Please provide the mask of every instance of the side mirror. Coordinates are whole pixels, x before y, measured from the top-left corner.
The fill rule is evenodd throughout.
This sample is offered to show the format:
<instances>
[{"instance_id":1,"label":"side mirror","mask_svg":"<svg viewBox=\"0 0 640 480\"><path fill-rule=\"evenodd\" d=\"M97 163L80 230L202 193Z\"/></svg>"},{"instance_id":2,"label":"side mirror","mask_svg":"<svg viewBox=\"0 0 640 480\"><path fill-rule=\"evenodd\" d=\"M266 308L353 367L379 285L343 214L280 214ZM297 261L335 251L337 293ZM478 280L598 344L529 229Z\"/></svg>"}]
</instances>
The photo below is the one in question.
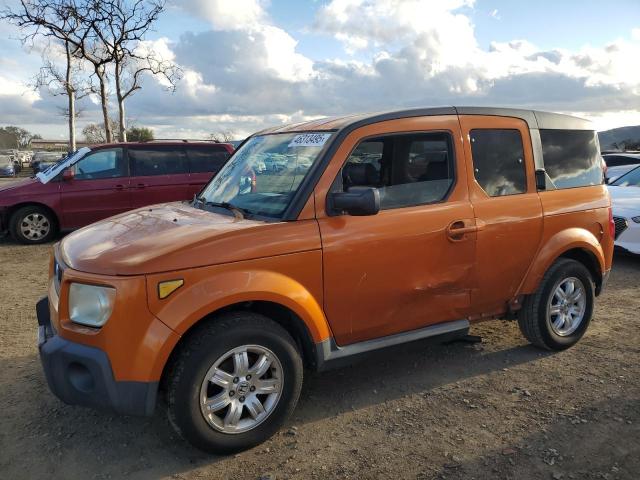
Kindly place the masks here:
<instances>
[{"instance_id":1,"label":"side mirror","mask_svg":"<svg viewBox=\"0 0 640 480\"><path fill-rule=\"evenodd\" d=\"M535 172L536 189L539 191L544 190L546 190L546 171L543 169L537 169Z\"/></svg>"},{"instance_id":2,"label":"side mirror","mask_svg":"<svg viewBox=\"0 0 640 480\"><path fill-rule=\"evenodd\" d=\"M352 187L346 192L334 192L329 194L328 199L329 210L335 213L345 212L350 215L357 216L363 216L374 215L378 213L380 209L380 195L378 189L370 187Z\"/></svg>"},{"instance_id":3,"label":"side mirror","mask_svg":"<svg viewBox=\"0 0 640 480\"><path fill-rule=\"evenodd\" d=\"M72 181L75 177L75 173L73 169L72 168L68 168L64 170L62 177L64 181Z\"/></svg>"}]
</instances>

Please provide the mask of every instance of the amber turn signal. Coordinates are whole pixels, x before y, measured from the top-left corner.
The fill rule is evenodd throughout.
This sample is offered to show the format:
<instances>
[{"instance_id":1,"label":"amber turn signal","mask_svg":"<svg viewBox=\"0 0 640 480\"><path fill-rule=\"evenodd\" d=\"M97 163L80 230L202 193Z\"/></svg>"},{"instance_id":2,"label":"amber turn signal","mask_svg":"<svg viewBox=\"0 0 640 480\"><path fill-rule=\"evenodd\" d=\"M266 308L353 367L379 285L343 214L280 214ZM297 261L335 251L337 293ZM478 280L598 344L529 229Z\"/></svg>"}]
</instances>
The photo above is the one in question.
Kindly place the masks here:
<instances>
[{"instance_id":1,"label":"amber turn signal","mask_svg":"<svg viewBox=\"0 0 640 480\"><path fill-rule=\"evenodd\" d=\"M160 299L166 298L172 293L179 288L184 284L184 279L179 279L177 280L172 280L160 282L158 285L158 294Z\"/></svg>"}]
</instances>

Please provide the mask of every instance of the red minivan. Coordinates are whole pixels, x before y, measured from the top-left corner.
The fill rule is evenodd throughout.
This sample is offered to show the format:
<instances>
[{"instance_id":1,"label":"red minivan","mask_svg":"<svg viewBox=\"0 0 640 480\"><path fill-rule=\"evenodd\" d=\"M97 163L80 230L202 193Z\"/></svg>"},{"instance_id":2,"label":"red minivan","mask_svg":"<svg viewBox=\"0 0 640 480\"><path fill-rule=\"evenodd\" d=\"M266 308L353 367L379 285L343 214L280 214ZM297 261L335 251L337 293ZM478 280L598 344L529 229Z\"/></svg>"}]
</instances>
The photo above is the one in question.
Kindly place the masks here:
<instances>
[{"instance_id":1,"label":"red minivan","mask_svg":"<svg viewBox=\"0 0 640 480\"><path fill-rule=\"evenodd\" d=\"M31 178L0 187L0 231L8 230L16 241L27 244L43 243L51 239L58 231L75 229L116 214L139 207L156 203L184 200L192 198L227 161L233 151L232 144L208 142L149 142L112 144L81 149L55 165Z\"/></svg>"}]
</instances>

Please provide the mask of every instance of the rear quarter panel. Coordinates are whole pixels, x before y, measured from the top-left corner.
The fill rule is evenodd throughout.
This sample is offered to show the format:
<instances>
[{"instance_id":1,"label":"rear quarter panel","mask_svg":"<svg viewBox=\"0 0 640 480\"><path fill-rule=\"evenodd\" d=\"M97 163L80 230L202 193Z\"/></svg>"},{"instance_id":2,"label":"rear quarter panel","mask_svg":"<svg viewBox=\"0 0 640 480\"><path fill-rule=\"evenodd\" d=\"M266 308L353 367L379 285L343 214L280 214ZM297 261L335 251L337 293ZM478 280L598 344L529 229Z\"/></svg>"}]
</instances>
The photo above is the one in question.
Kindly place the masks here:
<instances>
[{"instance_id":1,"label":"rear quarter panel","mask_svg":"<svg viewBox=\"0 0 640 480\"><path fill-rule=\"evenodd\" d=\"M545 272L559 256L571 249L580 248L591 253L598 262L601 273L611 269L613 250L613 239L609 232L609 216L610 198L605 185L590 186L539 192L544 216L544 230L540 248L519 293L527 294L533 293L537 288Z\"/></svg>"}]
</instances>

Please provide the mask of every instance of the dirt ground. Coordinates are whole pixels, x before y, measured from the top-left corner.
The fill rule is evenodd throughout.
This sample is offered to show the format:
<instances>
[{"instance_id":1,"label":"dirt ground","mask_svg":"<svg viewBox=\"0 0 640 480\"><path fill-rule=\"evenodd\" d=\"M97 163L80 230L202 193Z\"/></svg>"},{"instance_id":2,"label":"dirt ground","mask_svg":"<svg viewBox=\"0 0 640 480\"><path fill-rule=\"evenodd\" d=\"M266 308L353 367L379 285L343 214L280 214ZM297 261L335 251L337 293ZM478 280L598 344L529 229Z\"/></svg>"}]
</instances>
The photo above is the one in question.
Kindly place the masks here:
<instances>
[{"instance_id":1,"label":"dirt ground","mask_svg":"<svg viewBox=\"0 0 640 480\"><path fill-rule=\"evenodd\" d=\"M45 293L47 262L50 246L24 247L0 239L0 478L131 479L263 479L398 478L427 479L639 479L640 471L640 259L617 256L608 290L599 298L594 322L580 344L563 353L546 353L527 345L514 322L492 321L473 328L472 333L483 336L482 344L435 345L420 343L381 352L345 369L306 376L301 400L289 424L271 440L250 451L227 457L206 456L175 436L160 405L152 419L127 417L63 404L48 391L38 358L34 304Z\"/></svg>"}]
</instances>

